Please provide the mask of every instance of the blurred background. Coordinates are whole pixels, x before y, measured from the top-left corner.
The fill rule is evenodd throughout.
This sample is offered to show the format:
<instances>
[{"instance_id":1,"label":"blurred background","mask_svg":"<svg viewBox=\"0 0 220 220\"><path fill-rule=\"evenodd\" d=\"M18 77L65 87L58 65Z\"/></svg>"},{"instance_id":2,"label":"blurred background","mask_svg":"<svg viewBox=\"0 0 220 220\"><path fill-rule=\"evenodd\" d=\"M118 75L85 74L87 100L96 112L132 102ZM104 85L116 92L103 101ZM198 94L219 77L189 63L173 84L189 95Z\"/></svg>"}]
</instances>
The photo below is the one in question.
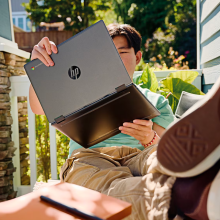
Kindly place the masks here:
<instances>
[{"instance_id":1,"label":"blurred background","mask_svg":"<svg viewBox=\"0 0 220 220\"><path fill-rule=\"evenodd\" d=\"M144 66L144 63L148 63L158 69L166 69L172 67L176 69L196 69L196 0L39 0L11 0L13 22L15 27L15 39L20 49L30 52L35 44L37 44L42 37L47 36L53 41L58 44L100 20L103 19L106 25L116 22L129 24L137 29L141 34L143 39L142 44L143 59L140 66Z\"/></svg>"}]
</instances>

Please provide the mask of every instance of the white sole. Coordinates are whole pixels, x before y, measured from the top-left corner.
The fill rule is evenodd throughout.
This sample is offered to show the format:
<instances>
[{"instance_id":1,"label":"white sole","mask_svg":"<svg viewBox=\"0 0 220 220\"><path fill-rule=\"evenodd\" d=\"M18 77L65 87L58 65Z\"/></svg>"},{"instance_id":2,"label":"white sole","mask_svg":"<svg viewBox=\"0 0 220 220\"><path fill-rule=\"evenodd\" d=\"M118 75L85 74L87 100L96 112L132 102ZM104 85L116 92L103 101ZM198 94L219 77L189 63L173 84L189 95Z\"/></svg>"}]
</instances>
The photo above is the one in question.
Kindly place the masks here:
<instances>
[{"instance_id":1,"label":"white sole","mask_svg":"<svg viewBox=\"0 0 220 220\"><path fill-rule=\"evenodd\" d=\"M185 172L173 172L167 169L160 164L158 160L158 162L163 172L171 176L178 177L190 177L198 175L202 173L213 166L220 158L220 145L211 153L201 162L193 168ZM220 188L220 183L219 186ZM220 205L219 206L220 208Z\"/></svg>"}]
</instances>

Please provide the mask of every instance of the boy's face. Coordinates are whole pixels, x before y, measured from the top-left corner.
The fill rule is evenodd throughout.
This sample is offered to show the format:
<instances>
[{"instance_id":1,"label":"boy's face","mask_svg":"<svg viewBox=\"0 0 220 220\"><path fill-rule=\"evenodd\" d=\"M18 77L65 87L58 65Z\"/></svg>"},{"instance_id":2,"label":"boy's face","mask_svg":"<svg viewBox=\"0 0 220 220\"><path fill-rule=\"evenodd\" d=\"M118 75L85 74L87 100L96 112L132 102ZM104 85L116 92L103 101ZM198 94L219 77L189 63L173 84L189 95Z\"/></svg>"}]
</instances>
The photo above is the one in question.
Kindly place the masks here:
<instances>
[{"instance_id":1,"label":"boy's face","mask_svg":"<svg viewBox=\"0 0 220 220\"><path fill-rule=\"evenodd\" d=\"M134 48L129 48L129 45L127 40L125 36L121 35L119 36L115 36L113 39L113 41L119 53L124 64L131 79L132 80L133 80L133 76L135 69L136 65L140 62L142 55L141 51L138 51L136 55L135 54Z\"/></svg>"}]
</instances>

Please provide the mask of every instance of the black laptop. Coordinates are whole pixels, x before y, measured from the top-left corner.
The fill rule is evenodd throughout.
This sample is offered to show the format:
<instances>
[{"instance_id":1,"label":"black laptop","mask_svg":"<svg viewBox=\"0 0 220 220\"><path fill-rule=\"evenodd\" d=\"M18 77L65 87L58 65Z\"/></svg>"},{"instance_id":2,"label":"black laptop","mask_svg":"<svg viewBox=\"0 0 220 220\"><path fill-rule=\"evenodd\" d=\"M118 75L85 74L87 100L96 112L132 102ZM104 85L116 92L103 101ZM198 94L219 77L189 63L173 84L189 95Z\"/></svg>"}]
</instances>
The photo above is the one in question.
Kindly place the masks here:
<instances>
[{"instance_id":1,"label":"black laptop","mask_svg":"<svg viewBox=\"0 0 220 220\"><path fill-rule=\"evenodd\" d=\"M129 122L135 119L152 119L160 114L158 110L154 107L132 82L103 21L100 21L95 24L82 31L59 45L57 54L52 54L51 57L55 64L54 66L50 67L45 66L41 61L37 59L30 62L24 66L28 76L50 124L86 149L110 137L120 133L119 126L122 126L124 122Z\"/></svg>"}]
</instances>

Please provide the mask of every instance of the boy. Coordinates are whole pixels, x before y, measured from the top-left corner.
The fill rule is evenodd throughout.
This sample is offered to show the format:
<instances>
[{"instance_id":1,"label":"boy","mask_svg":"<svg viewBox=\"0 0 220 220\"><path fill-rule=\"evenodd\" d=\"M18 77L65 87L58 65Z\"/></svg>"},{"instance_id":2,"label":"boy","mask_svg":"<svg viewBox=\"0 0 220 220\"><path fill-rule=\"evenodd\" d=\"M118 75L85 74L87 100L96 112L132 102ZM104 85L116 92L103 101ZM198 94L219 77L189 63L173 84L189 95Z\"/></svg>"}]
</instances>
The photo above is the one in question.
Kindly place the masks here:
<instances>
[{"instance_id":1,"label":"boy","mask_svg":"<svg viewBox=\"0 0 220 220\"><path fill-rule=\"evenodd\" d=\"M73 141L71 139L69 158L62 167L60 176L61 182L67 182L80 185L132 203L132 215L126 219L168 219L168 209L171 216L176 214L174 202L172 202L170 208L171 194L171 190L174 185L174 198L172 201L176 201L175 195L179 193L178 185L183 183L174 184L176 179L177 178L167 176L163 168L158 162L156 156L156 144L159 140L165 129L174 119L174 117L166 99L159 95L151 92L149 90L140 88L143 93L158 109L162 114L151 121L140 120L136 120L132 123L125 123L119 127L121 134L115 136L96 145L89 149L84 149ZM135 29L128 25L112 24L108 26L108 30L120 55L123 62L132 80L135 67L139 62L142 56L140 50L141 36ZM34 48L31 59L39 59L47 66L53 66L53 62L48 55L52 51L57 54L57 47L47 38L43 38ZM44 114L31 85L30 90L30 103L32 110L36 114ZM189 216L199 220L201 218L193 212L198 206L193 207L194 209L189 211ZM219 164L214 166L213 177L208 178L213 179L219 168ZM182 211L186 213L189 209L183 207ZM203 189L199 194L203 196ZM181 199L182 194L177 198ZM139 140L142 145L138 144ZM206 183L203 188L208 184Z\"/></svg>"},{"instance_id":2,"label":"boy","mask_svg":"<svg viewBox=\"0 0 220 220\"><path fill-rule=\"evenodd\" d=\"M144 94L161 113L161 115L155 118L151 121L141 120L136 120L132 123L124 123L119 129L121 130L121 134L115 136L92 147L90 149L94 148L110 146L120 146L129 144L129 146L137 148L141 150L154 139L152 143L156 144L168 125L174 121L174 116L167 100L162 96L151 92L147 89L142 89L140 86L139 88ZM140 62L142 55L140 50L141 42L141 37L139 33L132 27L128 25L111 24L107 27L110 34L118 51L130 77L133 81L133 76L135 69L136 65ZM45 37L40 41L38 45L35 45L31 58L32 60L37 58L41 60L45 65L50 66L54 66L53 62L48 54L51 54L51 50L52 51L57 54L57 49L53 42L49 41L49 39ZM30 103L32 110L35 114L44 114L43 110L33 89L32 84L30 87ZM75 142L71 140L70 145L70 156L73 150L80 148L82 147ZM137 144L141 141L141 145Z\"/></svg>"}]
</instances>

